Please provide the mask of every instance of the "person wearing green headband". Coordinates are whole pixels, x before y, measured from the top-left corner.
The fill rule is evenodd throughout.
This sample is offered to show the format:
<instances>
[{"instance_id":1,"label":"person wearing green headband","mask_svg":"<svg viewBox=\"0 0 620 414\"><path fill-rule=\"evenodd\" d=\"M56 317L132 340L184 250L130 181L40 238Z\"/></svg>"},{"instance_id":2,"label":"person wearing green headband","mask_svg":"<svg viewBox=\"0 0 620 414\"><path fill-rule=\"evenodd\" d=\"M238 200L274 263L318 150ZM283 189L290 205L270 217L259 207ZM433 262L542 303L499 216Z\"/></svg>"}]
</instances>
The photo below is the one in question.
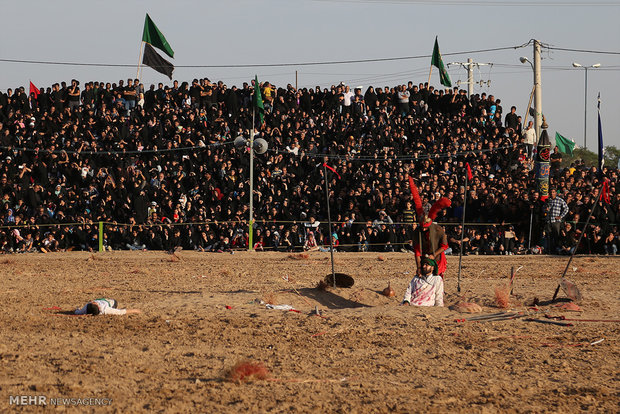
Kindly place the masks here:
<instances>
[{"instance_id":1,"label":"person wearing green headband","mask_svg":"<svg viewBox=\"0 0 620 414\"><path fill-rule=\"evenodd\" d=\"M407 306L411 305L416 306L443 306L444 285L442 277L438 275L438 264L434 259L427 255L421 259L421 274L413 277L406 291L402 304Z\"/></svg>"}]
</instances>

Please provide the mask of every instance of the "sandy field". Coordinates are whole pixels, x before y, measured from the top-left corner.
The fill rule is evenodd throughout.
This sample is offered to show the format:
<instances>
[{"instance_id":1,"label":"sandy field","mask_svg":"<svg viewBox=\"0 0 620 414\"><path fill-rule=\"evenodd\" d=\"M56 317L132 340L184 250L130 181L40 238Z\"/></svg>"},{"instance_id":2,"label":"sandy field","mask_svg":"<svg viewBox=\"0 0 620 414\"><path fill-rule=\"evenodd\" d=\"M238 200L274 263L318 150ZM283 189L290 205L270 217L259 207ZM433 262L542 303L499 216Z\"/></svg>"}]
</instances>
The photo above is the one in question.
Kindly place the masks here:
<instances>
[{"instance_id":1,"label":"sandy field","mask_svg":"<svg viewBox=\"0 0 620 414\"><path fill-rule=\"evenodd\" d=\"M411 254L335 253L335 269L356 278L353 288L316 289L317 283L331 272L329 253L314 252L306 256L272 253L213 254L182 251L177 259L163 252L58 253L0 256L0 371L0 412L42 412L41 406L17 406L11 396L45 396L48 411L137 413L141 412L282 413L537 412L618 412L620 408L620 292L618 288L620 259L605 257L576 257L567 275L581 290L580 312L557 307L567 302L549 303L568 258L517 256L496 257L464 256L460 295L457 291L458 257L449 257L446 278L446 308L419 308L399 306L415 265ZM495 288L507 282L511 267L522 267L517 273L510 310L533 314L512 320L481 322L455 320L475 316L448 309L463 300L480 304L483 315L501 312L495 302ZM117 299L122 307L142 309L143 314L123 316L72 316L68 312L102 295ZM264 365L268 378L235 383L227 378L232 367L243 361ZM579 319L566 326L527 321L527 316L544 320L545 315ZM95 397L107 405L51 405L52 398L74 399L74 403L95 404ZM291 306L295 311L268 309L261 302ZM397 297L390 298L380 295L390 281ZM528 306L537 301L537 311Z\"/></svg>"}]
</instances>

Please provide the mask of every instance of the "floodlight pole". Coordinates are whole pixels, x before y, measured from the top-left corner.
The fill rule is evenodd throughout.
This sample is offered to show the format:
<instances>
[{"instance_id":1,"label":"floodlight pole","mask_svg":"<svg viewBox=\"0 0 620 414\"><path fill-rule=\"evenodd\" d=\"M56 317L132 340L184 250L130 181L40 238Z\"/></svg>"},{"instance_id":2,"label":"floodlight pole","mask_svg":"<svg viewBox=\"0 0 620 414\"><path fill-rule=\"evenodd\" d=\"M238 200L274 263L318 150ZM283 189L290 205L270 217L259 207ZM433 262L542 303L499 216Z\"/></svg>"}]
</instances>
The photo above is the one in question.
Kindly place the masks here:
<instances>
[{"instance_id":1,"label":"floodlight pole","mask_svg":"<svg viewBox=\"0 0 620 414\"><path fill-rule=\"evenodd\" d=\"M576 68L583 68L585 72L584 98L584 148L586 148L587 142L586 137L587 139L587 107L588 75L588 69L594 69L598 68L602 65L599 63L587 66L581 64L576 62L573 62L572 66Z\"/></svg>"}]
</instances>

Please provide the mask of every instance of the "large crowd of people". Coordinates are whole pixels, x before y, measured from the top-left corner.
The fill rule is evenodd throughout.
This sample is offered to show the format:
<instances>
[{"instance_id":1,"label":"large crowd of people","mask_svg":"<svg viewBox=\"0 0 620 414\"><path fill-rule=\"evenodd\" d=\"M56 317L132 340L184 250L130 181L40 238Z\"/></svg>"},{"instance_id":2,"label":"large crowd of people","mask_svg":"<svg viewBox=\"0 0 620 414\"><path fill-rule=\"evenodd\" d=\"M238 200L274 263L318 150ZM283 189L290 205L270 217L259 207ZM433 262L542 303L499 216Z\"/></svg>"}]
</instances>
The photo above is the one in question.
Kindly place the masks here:
<instances>
[{"instance_id":1,"label":"large crowd of people","mask_svg":"<svg viewBox=\"0 0 620 414\"><path fill-rule=\"evenodd\" d=\"M105 249L160 250L188 249L223 252L249 248L249 147L232 145L235 137L253 134L268 141L269 151L255 157L253 249L290 251L334 248L339 251L411 251L411 235L418 224L408 185L409 174L416 180L425 209L442 196L453 202L436 220L447 228L450 252L476 254L572 253L616 254L619 243L620 196L617 169L586 167L581 160L563 168L557 148L552 156L550 185L568 207L557 226L550 217L535 180L531 126L525 126L513 107L505 114L500 99L484 93L468 96L465 91L412 84L361 89L340 84L325 88L277 87L266 81L260 85L265 110L263 123L253 105L254 84L245 82L240 88L204 79L145 88L138 80L56 84L31 94L22 87L0 93L1 208L0 249L3 253L99 249L99 222L104 222L102 243ZM599 200L602 177L609 179L612 198L610 205ZM333 231L328 230L325 185L327 171ZM473 176L465 190L466 164L470 164ZM585 220L596 205L589 227L584 228ZM575 247L582 231L586 231L579 247ZM460 225L465 213L465 229Z\"/></svg>"}]
</instances>

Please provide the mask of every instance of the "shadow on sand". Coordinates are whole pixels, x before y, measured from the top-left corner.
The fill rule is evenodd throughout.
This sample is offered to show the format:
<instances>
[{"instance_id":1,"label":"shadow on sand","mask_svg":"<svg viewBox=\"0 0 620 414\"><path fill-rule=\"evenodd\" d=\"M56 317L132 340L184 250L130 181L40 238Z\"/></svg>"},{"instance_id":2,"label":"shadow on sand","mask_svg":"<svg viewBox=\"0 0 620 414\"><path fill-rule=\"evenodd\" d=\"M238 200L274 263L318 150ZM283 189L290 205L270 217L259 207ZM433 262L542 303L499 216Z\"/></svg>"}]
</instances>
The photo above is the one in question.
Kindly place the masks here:
<instances>
[{"instance_id":1,"label":"shadow on sand","mask_svg":"<svg viewBox=\"0 0 620 414\"><path fill-rule=\"evenodd\" d=\"M323 306L329 309L338 309L353 308L370 307L370 306L344 298L330 291L324 291L314 288L303 288L298 290L301 295L314 300L321 304Z\"/></svg>"}]
</instances>

